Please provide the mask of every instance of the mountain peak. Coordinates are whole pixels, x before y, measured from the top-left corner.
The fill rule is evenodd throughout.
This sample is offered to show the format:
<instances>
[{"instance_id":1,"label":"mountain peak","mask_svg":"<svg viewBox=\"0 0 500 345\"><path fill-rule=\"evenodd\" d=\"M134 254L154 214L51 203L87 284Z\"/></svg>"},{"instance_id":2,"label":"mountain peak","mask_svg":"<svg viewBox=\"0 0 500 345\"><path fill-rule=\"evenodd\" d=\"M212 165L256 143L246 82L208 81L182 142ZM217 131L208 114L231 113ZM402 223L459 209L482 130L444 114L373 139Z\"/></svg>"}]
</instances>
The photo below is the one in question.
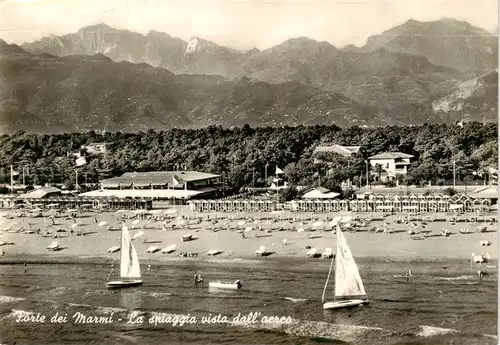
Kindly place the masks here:
<instances>
[{"instance_id":1,"label":"mountain peak","mask_svg":"<svg viewBox=\"0 0 500 345\"><path fill-rule=\"evenodd\" d=\"M104 23L97 23L99 24L91 25L87 26L82 28L78 30L78 33L85 32L97 31L101 32L106 31L116 31L118 30Z\"/></svg>"},{"instance_id":2,"label":"mountain peak","mask_svg":"<svg viewBox=\"0 0 500 345\"><path fill-rule=\"evenodd\" d=\"M199 38L195 37L193 37L189 39L188 44L186 48L185 54L192 54L198 52L202 49L202 42Z\"/></svg>"}]
</instances>

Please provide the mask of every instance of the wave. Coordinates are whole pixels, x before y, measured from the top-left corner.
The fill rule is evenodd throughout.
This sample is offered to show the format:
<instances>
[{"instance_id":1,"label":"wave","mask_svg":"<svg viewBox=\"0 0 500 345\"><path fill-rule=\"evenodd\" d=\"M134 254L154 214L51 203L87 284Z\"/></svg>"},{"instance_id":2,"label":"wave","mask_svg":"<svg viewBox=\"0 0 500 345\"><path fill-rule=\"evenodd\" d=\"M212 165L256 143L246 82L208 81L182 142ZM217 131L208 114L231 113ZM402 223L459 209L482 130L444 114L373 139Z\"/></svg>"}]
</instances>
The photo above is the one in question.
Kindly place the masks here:
<instances>
[{"instance_id":1,"label":"wave","mask_svg":"<svg viewBox=\"0 0 500 345\"><path fill-rule=\"evenodd\" d=\"M32 315L36 314L34 312L17 309L11 309L11 312L0 319L0 321L2 321L6 319L17 319L19 316L24 315Z\"/></svg>"},{"instance_id":2,"label":"wave","mask_svg":"<svg viewBox=\"0 0 500 345\"><path fill-rule=\"evenodd\" d=\"M146 293L146 294L151 297L160 298L170 297L174 294L170 293L155 292Z\"/></svg>"},{"instance_id":3,"label":"wave","mask_svg":"<svg viewBox=\"0 0 500 345\"><path fill-rule=\"evenodd\" d=\"M452 333L456 333L459 331L452 329L443 328L431 326L420 326L420 331L415 335L422 337L429 337L441 335L444 335Z\"/></svg>"},{"instance_id":4,"label":"wave","mask_svg":"<svg viewBox=\"0 0 500 345\"><path fill-rule=\"evenodd\" d=\"M434 279L450 281L461 280L477 280L477 276L471 275L460 275L462 276L452 277L434 277Z\"/></svg>"},{"instance_id":5,"label":"wave","mask_svg":"<svg viewBox=\"0 0 500 345\"><path fill-rule=\"evenodd\" d=\"M282 299L290 301L294 303L307 301L307 299L295 298L289 297L285 297Z\"/></svg>"},{"instance_id":6,"label":"wave","mask_svg":"<svg viewBox=\"0 0 500 345\"><path fill-rule=\"evenodd\" d=\"M267 322L261 318L269 315L259 314L254 323L250 320L243 320L239 322L231 317L225 322L228 326L251 329L277 331L299 337L309 337L329 339L351 343L366 343L366 339L390 339L395 337L408 336L424 337L424 338L454 334L462 335L463 332L453 329L423 325L419 327L417 333L399 333L385 328L365 326L349 325L289 318ZM151 321L158 324L172 325L175 321L179 326L182 321L189 325L189 319L195 317L191 314L175 313L167 313L155 311L129 310L125 308L107 307L86 304L60 303L69 307L83 307L91 309L100 314L117 314L127 315L127 319L135 313L145 318L149 325ZM16 318L21 314L37 314L29 310L11 309L10 313L1 319ZM26 301L25 298L6 296L0 296L0 301L7 303L11 302ZM298 298L286 297L284 299L293 302L301 302L307 300ZM479 336L497 339L495 335L483 334ZM45 300L40 302L49 303L53 305L54 301ZM197 323L200 324L201 318L197 317ZM169 295L165 293L157 293L161 295Z\"/></svg>"},{"instance_id":7,"label":"wave","mask_svg":"<svg viewBox=\"0 0 500 345\"><path fill-rule=\"evenodd\" d=\"M293 336L304 337L326 338L351 343L360 343L369 339L397 336L398 333L378 327L358 326L339 324L333 324L325 322L309 321L305 320L291 319L291 323L267 323L263 322L257 323L233 323L230 325L244 328L263 329L283 332Z\"/></svg>"},{"instance_id":8,"label":"wave","mask_svg":"<svg viewBox=\"0 0 500 345\"><path fill-rule=\"evenodd\" d=\"M26 299L24 298L8 296L2 296L4 295L0 296L0 304L5 304L18 302L23 301Z\"/></svg>"}]
</instances>

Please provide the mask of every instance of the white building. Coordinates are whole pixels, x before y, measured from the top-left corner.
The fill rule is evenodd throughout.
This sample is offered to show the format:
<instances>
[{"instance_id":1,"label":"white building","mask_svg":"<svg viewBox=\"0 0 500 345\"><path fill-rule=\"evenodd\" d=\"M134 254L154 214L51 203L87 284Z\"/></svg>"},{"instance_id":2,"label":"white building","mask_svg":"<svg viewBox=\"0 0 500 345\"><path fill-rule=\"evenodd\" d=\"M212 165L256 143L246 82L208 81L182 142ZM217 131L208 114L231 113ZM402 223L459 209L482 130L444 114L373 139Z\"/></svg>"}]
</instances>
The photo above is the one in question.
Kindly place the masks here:
<instances>
[{"instance_id":1,"label":"white building","mask_svg":"<svg viewBox=\"0 0 500 345\"><path fill-rule=\"evenodd\" d=\"M107 150L106 143L92 143L88 145L82 145L82 147L81 148L86 150L89 155L101 155L106 154Z\"/></svg>"},{"instance_id":2,"label":"white building","mask_svg":"<svg viewBox=\"0 0 500 345\"><path fill-rule=\"evenodd\" d=\"M383 181L394 180L397 174L405 175L408 171L408 167L411 163L411 159L415 156L399 152L388 152L375 155L368 158L371 168L371 174L376 176L380 176L380 180ZM378 166L380 166L380 171L378 170Z\"/></svg>"}]
</instances>

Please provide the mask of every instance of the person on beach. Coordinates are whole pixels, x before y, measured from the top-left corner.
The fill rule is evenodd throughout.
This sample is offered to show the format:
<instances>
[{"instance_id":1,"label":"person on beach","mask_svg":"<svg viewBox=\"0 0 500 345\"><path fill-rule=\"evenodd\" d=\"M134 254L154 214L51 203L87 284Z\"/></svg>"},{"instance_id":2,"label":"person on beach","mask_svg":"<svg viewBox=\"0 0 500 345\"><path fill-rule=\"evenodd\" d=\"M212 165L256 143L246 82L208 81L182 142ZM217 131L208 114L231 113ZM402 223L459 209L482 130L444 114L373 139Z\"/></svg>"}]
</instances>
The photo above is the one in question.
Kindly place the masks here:
<instances>
[{"instance_id":1,"label":"person on beach","mask_svg":"<svg viewBox=\"0 0 500 345\"><path fill-rule=\"evenodd\" d=\"M24 273L28 272L27 271L27 263L24 263L23 267L24 265Z\"/></svg>"},{"instance_id":2,"label":"person on beach","mask_svg":"<svg viewBox=\"0 0 500 345\"><path fill-rule=\"evenodd\" d=\"M241 288L241 284L240 280L236 280L235 282L238 288Z\"/></svg>"}]
</instances>

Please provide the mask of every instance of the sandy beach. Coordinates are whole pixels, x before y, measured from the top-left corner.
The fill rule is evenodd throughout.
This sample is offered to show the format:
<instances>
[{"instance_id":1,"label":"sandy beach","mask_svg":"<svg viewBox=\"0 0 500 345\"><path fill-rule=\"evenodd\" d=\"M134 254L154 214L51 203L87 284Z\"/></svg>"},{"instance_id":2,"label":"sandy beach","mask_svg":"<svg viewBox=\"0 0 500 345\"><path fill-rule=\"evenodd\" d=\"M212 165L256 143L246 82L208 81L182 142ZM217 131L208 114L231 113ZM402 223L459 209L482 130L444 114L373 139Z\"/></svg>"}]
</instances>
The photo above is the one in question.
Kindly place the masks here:
<instances>
[{"instance_id":1,"label":"sandy beach","mask_svg":"<svg viewBox=\"0 0 500 345\"><path fill-rule=\"evenodd\" d=\"M191 258L178 257L180 252L198 253L197 260L210 260L249 258L258 258L254 253L261 245L274 254L261 259L270 260L277 258L295 257L307 259L307 246L316 248L318 253L322 253L326 248L335 248L335 236L325 220L322 226L313 226L318 220L273 221L267 220L250 221L248 217L255 216L247 213L239 213L239 219L221 220L215 225L207 221L185 220L172 219L167 221L154 221L125 219L133 237L139 230L145 233L133 242L141 261L183 260ZM472 253L486 255L487 252L495 261L498 257L497 223L460 223L452 224L442 221L429 222L426 226L417 221L420 239L411 239L408 225L395 222L396 216L386 217L386 226L391 232L382 232L384 220L372 220L364 227L357 228L355 232L345 231L345 235L355 257L373 257L400 260L428 260L449 258L468 260ZM0 219L1 240L14 243L0 247L3 251L0 261L11 261L21 257L50 258L54 259L66 257L85 258L106 258L106 261L119 258L119 253L108 253L109 248L120 244L120 225L121 221L116 213L86 213L74 219L70 217L54 218L54 225L49 218L24 218L5 219L5 211ZM176 251L170 254L145 252L150 246L164 248L176 244ZM53 242L58 240L61 250L53 252L45 248ZM182 242L182 235L193 234L193 241ZM223 252L214 257L209 255L207 251L216 249ZM451 233L448 237L440 236L441 229L450 229ZM236 215L225 215L218 213L217 218L228 217L238 218ZM42 233L50 230L51 234L44 236L36 233L39 228ZM485 232L475 233L478 226L486 228ZM58 238L52 238L58 228L66 231L58 233ZM77 229L85 232L85 236L76 236ZM490 246L481 246L480 241L490 241ZM459 231L465 228L471 232L463 235ZM36 232L29 234L23 233L30 229ZM381 229L377 234L372 230L376 228ZM113 231L108 230L106 226L111 226ZM178 228L172 230L172 223ZM329 217L336 216L330 212ZM76 233L70 234L72 228ZM298 232L297 228L306 230Z\"/></svg>"}]
</instances>

